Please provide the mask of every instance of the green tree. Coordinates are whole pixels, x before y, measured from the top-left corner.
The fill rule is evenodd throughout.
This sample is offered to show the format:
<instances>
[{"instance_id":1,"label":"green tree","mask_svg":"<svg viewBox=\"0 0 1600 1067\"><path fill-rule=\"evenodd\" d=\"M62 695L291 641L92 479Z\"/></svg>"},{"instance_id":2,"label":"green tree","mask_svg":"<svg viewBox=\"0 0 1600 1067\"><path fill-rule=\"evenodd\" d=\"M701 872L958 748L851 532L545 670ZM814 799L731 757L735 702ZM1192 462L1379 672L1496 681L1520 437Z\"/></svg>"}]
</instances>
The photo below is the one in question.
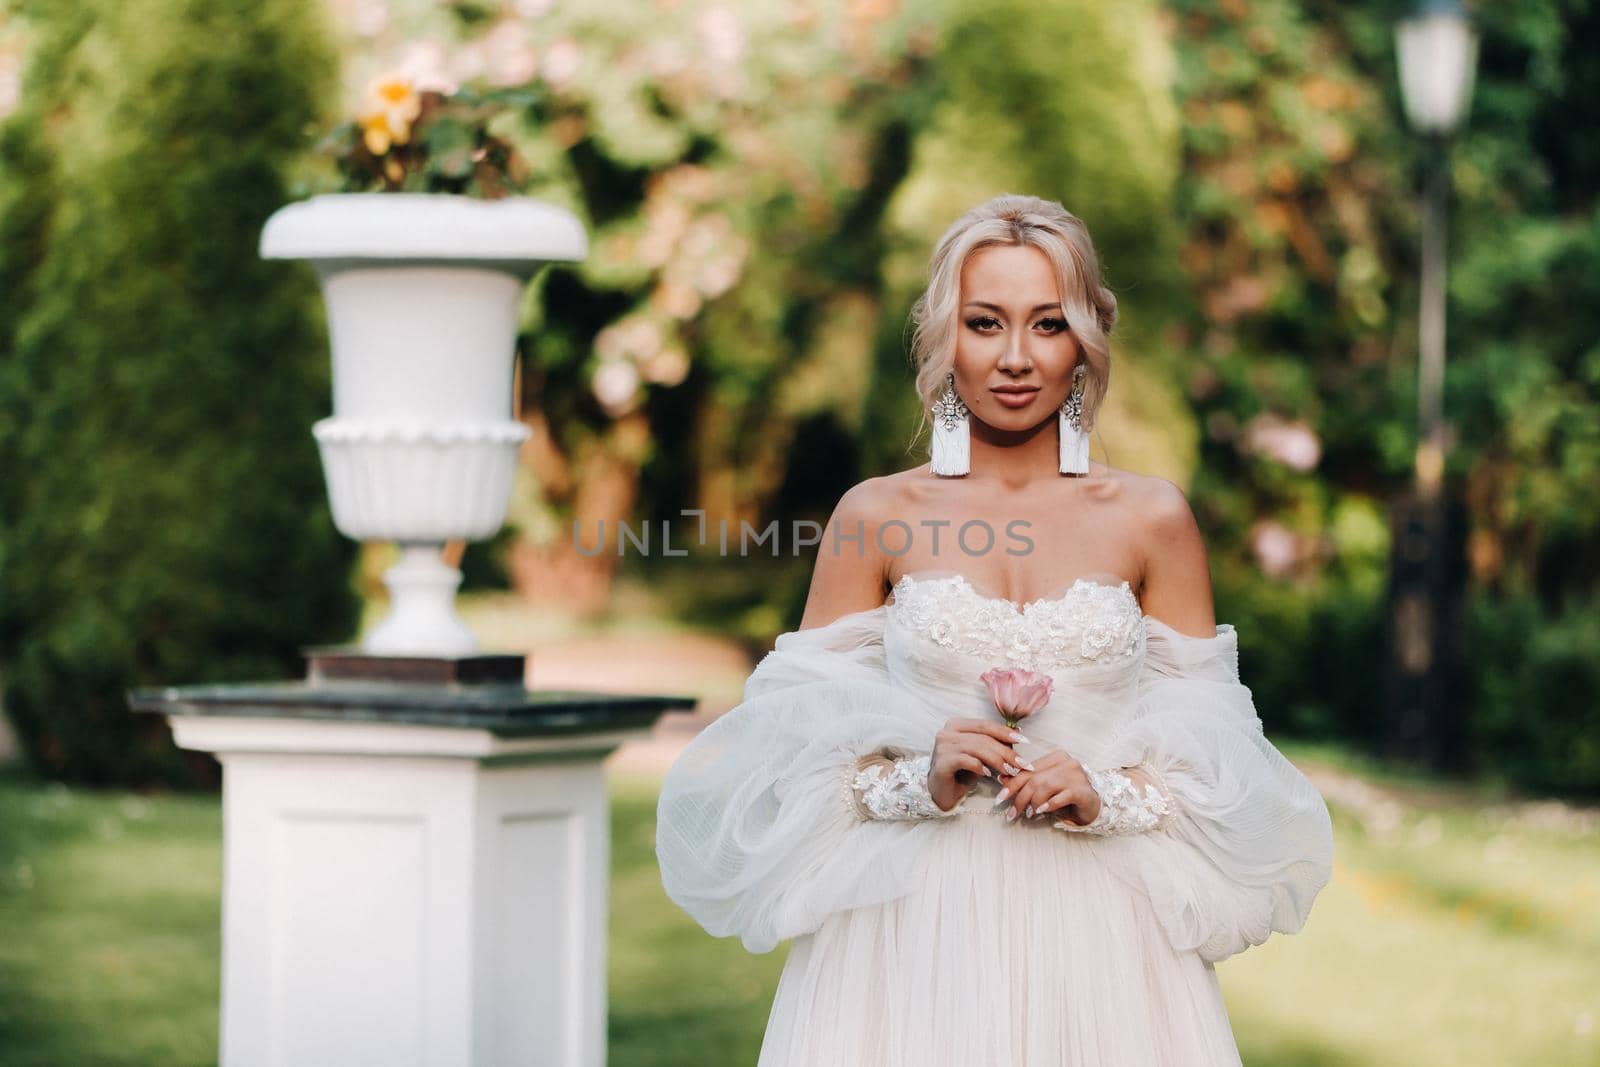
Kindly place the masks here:
<instances>
[{"instance_id":1,"label":"green tree","mask_svg":"<svg viewBox=\"0 0 1600 1067\"><path fill-rule=\"evenodd\" d=\"M280 676L296 669L298 646L350 636L360 606L348 580L355 549L332 528L310 424L328 405L327 361L314 284L297 265L261 261L255 250L263 221L286 200L286 165L309 145L322 118L334 67L318 5L307 0L107 0L70 4L12 0L11 16L26 20L32 41L20 108L0 128L0 526L0 664L7 710L36 769L76 780L190 782L211 777L211 760L177 752L160 720L128 711L127 687Z\"/></svg>"},{"instance_id":2,"label":"green tree","mask_svg":"<svg viewBox=\"0 0 1600 1067\"><path fill-rule=\"evenodd\" d=\"M1205 430L1195 495L1216 549L1220 610L1237 621L1263 712L1298 726L1369 740L1382 725L1381 667L1389 657L1382 588L1388 553L1383 508L1409 484L1415 437L1420 141L1406 126L1399 94L1392 30L1408 5L1398 0L1345 4L1172 0L1180 61L1176 89L1186 121L1179 208L1194 299L1183 342L1195 355L1186 383ZM1465 705L1468 769L1538 788L1599 791L1600 625L1600 357L1600 274L1600 161L1583 115L1600 86L1592 42L1600 31L1600 6L1585 0L1538 5L1474 4L1481 42L1473 104L1451 153L1450 343L1444 408L1454 432L1446 483L1469 508ZM1315 437L1320 454L1310 467L1285 462L1271 435L1286 422ZM1253 545L1292 545L1276 570Z\"/></svg>"}]
</instances>

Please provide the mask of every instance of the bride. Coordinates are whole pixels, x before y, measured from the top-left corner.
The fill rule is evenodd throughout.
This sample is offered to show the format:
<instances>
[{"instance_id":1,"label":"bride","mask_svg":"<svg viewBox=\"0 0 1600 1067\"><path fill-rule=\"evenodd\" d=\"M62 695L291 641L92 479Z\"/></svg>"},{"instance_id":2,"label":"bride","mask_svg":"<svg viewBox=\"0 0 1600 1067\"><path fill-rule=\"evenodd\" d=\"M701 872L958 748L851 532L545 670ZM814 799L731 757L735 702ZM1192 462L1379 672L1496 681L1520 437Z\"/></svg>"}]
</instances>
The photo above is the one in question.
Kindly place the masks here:
<instances>
[{"instance_id":1,"label":"bride","mask_svg":"<svg viewBox=\"0 0 1600 1067\"><path fill-rule=\"evenodd\" d=\"M918 390L934 421L931 464L858 484L842 497L824 532L800 629L783 634L747 680L743 702L699 733L667 773L659 799L656 847L666 893L714 936L736 936L755 954L793 938L771 1009L757 1067L1200 1067L1240 1062L1213 964L1268 938L1300 930L1332 867L1328 810L1313 785L1269 743L1238 671L1235 629L1215 622L1205 549L1185 496L1171 482L1087 462L1087 435L1106 389L1116 308L1083 223L1052 200L1002 195L968 212L940 239L914 316Z\"/></svg>"}]
</instances>

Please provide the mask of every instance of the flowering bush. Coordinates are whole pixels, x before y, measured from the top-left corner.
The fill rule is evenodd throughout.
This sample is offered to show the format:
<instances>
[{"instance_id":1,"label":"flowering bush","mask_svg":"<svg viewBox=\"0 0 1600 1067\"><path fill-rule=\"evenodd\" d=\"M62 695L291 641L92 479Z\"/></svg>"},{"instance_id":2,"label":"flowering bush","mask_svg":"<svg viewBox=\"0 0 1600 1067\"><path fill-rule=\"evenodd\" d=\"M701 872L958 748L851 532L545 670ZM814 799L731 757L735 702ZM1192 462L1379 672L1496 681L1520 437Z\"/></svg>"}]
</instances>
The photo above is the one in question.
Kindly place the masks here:
<instances>
[{"instance_id":1,"label":"flowering bush","mask_svg":"<svg viewBox=\"0 0 1600 1067\"><path fill-rule=\"evenodd\" d=\"M531 176L526 162L507 141L490 132L489 125L504 112L531 107L541 99L537 90L525 87L482 90L465 86L447 94L435 89L419 90L408 77L387 74L372 81L365 102L355 119L338 125L318 146L318 151L334 160L346 192L394 191L462 194L493 200L520 192Z\"/></svg>"}]
</instances>

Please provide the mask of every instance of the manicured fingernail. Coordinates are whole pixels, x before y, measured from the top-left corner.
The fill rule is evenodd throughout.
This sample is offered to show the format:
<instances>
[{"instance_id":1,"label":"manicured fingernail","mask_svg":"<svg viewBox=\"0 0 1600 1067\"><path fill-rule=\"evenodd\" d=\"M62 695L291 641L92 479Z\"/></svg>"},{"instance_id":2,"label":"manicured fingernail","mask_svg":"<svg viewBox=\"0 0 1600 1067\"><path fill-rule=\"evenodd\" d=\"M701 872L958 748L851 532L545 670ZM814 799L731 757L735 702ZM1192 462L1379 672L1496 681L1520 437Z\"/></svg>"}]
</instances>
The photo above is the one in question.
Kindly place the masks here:
<instances>
[{"instance_id":1,"label":"manicured fingernail","mask_svg":"<svg viewBox=\"0 0 1600 1067\"><path fill-rule=\"evenodd\" d=\"M1032 817L1034 813L1034 808L1031 804L1026 807L1026 813L1025 811L1027 817Z\"/></svg>"},{"instance_id":2,"label":"manicured fingernail","mask_svg":"<svg viewBox=\"0 0 1600 1067\"><path fill-rule=\"evenodd\" d=\"M1035 770L1034 766L1029 762L1021 762L1021 767L1031 772Z\"/></svg>"},{"instance_id":3,"label":"manicured fingernail","mask_svg":"<svg viewBox=\"0 0 1600 1067\"><path fill-rule=\"evenodd\" d=\"M1006 786L1000 793L994 802L994 806L997 806L1005 801L1009 796L1011 792L1010 788Z\"/></svg>"},{"instance_id":4,"label":"manicured fingernail","mask_svg":"<svg viewBox=\"0 0 1600 1067\"><path fill-rule=\"evenodd\" d=\"M1007 811L1006 817L1008 822L1012 821L1016 818L1017 814L1016 810L1014 808Z\"/></svg>"},{"instance_id":5,"label":"manicured fingernail","mask_svg":"<svg viewBox=\"0 0 1600 1067\"><path fill-rule=\"evenodd\" d=\"M992 777L992 773L991 769L986 766L982 767L982 774L987 777Z\"/></svg>"},{"instance_id":6,"label":"manicured fingernail","mask_svg":"<svg viewBox=\"0 0 1600 1067\"><path fill-rule=\"evenodd\" d=\"M1013 731L1011 735L1011 740L1014 742L1026 742L1027 738L1019 732Z\"/></svg>"},{"instance_id":7,"label":"manicured fingernail","mask_svg":"<svg viewBox=\"0 0 1600 1067\"><path fill-rule=\"evenodd\" d=\"M1018 768L1013 767L1010 763L1004 763L1003 765L1007 774L1013 776L1015 776L1018 772Z\"/></svg>"},{"instance_id":8,"label":"manicured fingernail","mask_svg":"<svg viewBox=\"0 0 1600 1067\"><path fill-rule=\"evenodd\" d=\"M1041 815L1050 809L1051 804L1047 801L1040 805L1037 810Z\"/></svg>"}]
</instances>

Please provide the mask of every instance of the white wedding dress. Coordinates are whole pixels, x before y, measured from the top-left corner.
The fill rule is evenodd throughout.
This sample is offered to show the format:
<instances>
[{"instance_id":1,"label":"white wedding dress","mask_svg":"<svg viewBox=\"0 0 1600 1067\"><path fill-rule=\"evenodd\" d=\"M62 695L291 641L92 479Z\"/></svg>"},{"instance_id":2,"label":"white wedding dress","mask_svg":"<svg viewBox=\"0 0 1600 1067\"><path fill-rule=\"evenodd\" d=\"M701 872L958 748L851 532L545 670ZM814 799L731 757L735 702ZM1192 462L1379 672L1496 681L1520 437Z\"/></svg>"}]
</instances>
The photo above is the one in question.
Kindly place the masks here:
<instances>
[{"instance_id":1,"label":"white wedding dress","mask_svg":"<svg viewBox=\"0 0 1600 1067\"><path fill-rule=\"evenodd\" d=\"M1327 809L1312 784L1267 741L1237 670L1236 633L1224 623L1210 639L1184 635L1143 612L1130 588L1081 578L1061 595L1019 606L979 592L959 574L926 572L901 578L887 604L818 628L785 633L747 681L744 701L698 735L668 772L658 805L657 853L667 894L715 936L737 935L753 953L794 938L770 1011L758 1067L1203 1067L1240 1062L1213 964L1278 932L1299 931L1331 871L1332 839ZM1021 722L1033 754L1060 747L1094 771L1136 767L1160 786L1164 812L1153 829L1063 832L1053 814L1007 821L988 777L950 813L898 818L864 817L855 785L862 757L907 759L930 752L934 735L951 716L999 718L978 675L996 665L1047 671L1055 681L1050 703Z\"/></svg>"}]
</instances>

